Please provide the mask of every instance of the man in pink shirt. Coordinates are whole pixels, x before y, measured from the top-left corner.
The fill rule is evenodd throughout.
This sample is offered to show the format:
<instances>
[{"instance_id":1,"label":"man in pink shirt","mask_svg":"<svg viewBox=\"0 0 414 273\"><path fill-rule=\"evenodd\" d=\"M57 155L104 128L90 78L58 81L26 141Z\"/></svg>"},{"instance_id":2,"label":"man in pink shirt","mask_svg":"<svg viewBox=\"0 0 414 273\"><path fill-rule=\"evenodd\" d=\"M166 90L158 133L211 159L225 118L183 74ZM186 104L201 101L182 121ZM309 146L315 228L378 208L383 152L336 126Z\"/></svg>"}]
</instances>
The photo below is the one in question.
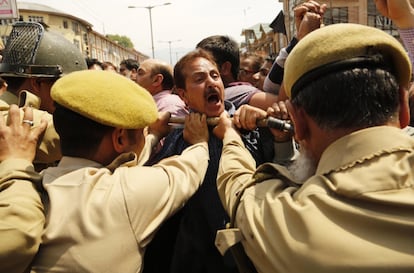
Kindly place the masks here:
<instances>
[{"instance_id":1,"label":"man in pink shirt","mask_svg":"<svg viewBox=\"0 0 414 273\"><path fill-rule=\"evenodd\" d=\"M153 97L160 112L167 112L171 113L171 116L185 116L189 113L185 104L178 95L171 93L174 86L173 74L171 66L164 62L154 59L147 59L141 63L137 73L136 82L147 90Z\"/></svg>"}]
</instances>

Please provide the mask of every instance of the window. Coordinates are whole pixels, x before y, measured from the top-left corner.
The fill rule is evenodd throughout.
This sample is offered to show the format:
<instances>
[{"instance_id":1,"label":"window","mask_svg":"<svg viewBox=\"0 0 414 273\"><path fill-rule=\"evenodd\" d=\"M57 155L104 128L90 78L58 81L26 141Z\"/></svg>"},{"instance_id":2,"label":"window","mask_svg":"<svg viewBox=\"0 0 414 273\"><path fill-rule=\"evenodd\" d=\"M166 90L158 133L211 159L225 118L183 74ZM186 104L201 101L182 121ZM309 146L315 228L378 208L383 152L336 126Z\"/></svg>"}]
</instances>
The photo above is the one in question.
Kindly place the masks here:
<instances>
[{"instance_id":1,"label":"window","mask_svg":"<svg viewBox=\"0 0 414 273\"><path fill-rule=\"evenodd\" d=\"M78 49L80 49L80 42L76 39L75 40L74 38L73 43Z\"/></svg>"},{"instance_id":2,"label":"window","mask_svg":"<svg viewBox=\"0 0 414 273\"><path fill-rule=\"evenodd\" d=\"M86 45L90 44L88 42L88 37L87 33L84 33L83 36L84 44Z\"/></svg>"},{"instance_id":3,"label":"window","mask_svg":"<svg viewBox=\"0 0 414 273\"><path fill-rule=\"evenodd\" d=\"M80 28L78 23L76 22L72 22L72 29L75 34L75 35L79 35L80 31Z\"/></svg>"},{"instance_id":4,"label":"window","mask_svg":"<svg viewBox=\"0 0 414 273\"><path fill-rule=\"evenodd\" d=\"M68 23L65 19L65 21L63 21L63 27L64 29L68 29Z\"/></svg>"},{"instance_id":5,"label":"window","mask_svg":"<svg viewBox=\"0 0 414 273\"><path fill-rule=\"evenodd\" d=\"M394 36L395 37L399 37L399 33L398 33L397 29L393 23L389 18L383 16L377 11L376 6L373 0L369 0L368 3L368 25L385 31L386 32Z\"/></svg>"},{"instance_id":6,"label":"window","mask_svg":"<svg viewBox=\"0 0 414 273\"><path fill-rule=\"evenodd\" d=\"M12 25L20 19L1 19L0 21L0 25Z\"/></svg>"},{"instance_id":7,"label":"window","mask_svg":"<svg viewBox=\"0 0 414 273\"><path fill-rule=\"evenodd\" d=\"M339 23L347 23L348 21L348 7L333 7L335 8L330 8L325 12L324 19L324 24L327 25Z\"/></svg>"},{"instance_id":8,"label":"window","mask_svg":"<svg viewBox=\"0 0 414 273\"><path fill-rule=\"evenodd\" d=\"M31 22L44 22L44 20L43 16L33 16L29 15L28 17L28 21Z\"/></svg>"}]
</instances>

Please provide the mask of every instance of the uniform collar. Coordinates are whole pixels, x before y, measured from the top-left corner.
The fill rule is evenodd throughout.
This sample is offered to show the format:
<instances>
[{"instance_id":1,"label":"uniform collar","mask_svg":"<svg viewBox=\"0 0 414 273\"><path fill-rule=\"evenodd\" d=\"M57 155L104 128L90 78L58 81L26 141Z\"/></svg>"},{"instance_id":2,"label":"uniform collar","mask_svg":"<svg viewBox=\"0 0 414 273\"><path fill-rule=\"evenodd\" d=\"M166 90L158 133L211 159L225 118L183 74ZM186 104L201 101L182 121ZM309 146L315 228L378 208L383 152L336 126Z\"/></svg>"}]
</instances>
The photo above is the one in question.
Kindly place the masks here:
<instances>
[{"instance_id":1,"label":"uniform collar","mask_svg":"<svg viewBox=\"0 0 414 273\"><path fill-rule=\"evenodd\" d=\"M102 168L104 167L100 163L90 160L82 158L74 157L64 156L61 160L58 166L66 168L70 166L70 168L74 170L87 167ZM128 166L128 167L137 165L138 159L137 155L133 152L128 152L130 153L125 153L121 154L113 160L110 164L105 167L112 172L117 168L123 166Z\"/></svg>"},{"instance_id":2,"label":"uniform collar","mask_svg":"<svg viewBox=\"0 0 414 273\"><path fill-rule=\"evenodd\" d=\"M406 151L414 149L414 139L406 134L404 131L398 128L389 126L378 126L357 131L341 138L332 143L323 153L319 162L316 173L321 175L329 173L333 171L348 169L356 164L387 153L391 153L397 151Z\"/></svg>"}]
</instances>

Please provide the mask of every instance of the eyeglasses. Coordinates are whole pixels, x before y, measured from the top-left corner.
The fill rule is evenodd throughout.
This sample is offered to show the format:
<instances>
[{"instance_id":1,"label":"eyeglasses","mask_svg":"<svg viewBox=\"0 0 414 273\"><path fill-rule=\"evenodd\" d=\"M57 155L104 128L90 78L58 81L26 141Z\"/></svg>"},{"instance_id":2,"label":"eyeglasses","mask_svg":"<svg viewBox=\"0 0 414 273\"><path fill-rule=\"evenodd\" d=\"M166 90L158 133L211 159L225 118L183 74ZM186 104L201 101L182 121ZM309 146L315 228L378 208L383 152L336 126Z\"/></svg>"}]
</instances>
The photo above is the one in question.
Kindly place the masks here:
<instances>
[{"instance_id":1,"label":"eyeglasses","mask_svg":"<svg viewBox=\"0 0 414 273\"><path fill-rule=\"evenodd\" d=\"M265 77L266 76L267 76L270 70L266 68L261 68L259 72L260 72L261 75Z\"/></svg>"},{"instance_id":2,"label":"eyeglasses","mask_svg":"<svg viewBox=\"0 0 414 273\"><path fill-rule=\"evenodd\" d=\"M243 75L254 74L257 72L250 70L241 68L239 71L240 74Z\"/></svg>"}]
</instances>

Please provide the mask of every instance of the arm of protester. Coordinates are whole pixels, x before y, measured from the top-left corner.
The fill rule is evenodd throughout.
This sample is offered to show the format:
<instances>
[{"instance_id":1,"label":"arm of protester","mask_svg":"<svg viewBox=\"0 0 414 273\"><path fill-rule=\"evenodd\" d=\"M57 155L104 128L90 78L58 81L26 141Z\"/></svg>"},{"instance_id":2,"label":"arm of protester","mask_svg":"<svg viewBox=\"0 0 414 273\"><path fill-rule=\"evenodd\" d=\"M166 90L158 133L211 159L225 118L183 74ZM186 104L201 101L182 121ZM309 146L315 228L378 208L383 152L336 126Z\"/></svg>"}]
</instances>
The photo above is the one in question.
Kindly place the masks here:
<instances>
[{"instance_id":1,"label":"arm of protester","mask_svg":"<svg viewBox=\"0 0 414 273\"><path fill-rule=\"evenodd\" d=\"M414 27L414 10L411 4L410 5L410 0L376 0L375 3L378 10L383 16L387 17L392 20L399 29L406 29Z\"/></svg>"},{"instance_id":2,"label":"arm of protester","mask_svg":"<svg viewBox=\"0 0 414 273\"><path fill-rule=\"evenodd\" d=\"M320 4L314 1L307 1L294 8L295 28L296 26L297 36L298 40L300 40L304 37L309 33L323 26L323 16L326 10L327 6L326 4Z\"/></svg>"},{"instance_id":3,"label":"arm of protester","mask_svg":"<svg viewBox=\"0 0 414 273\"><path fill-rule=\"evenodd\" d=\"M284 68L284 64L289 54L297 44L298 40L300 40L309 33L321 27L322 26L323 16L327 7L325 3L321 5L314 1L310 1L303 3L294 8L295 23L297 35L292 39L287 47L281 49L270 71L264 80L263 91L280 95L283 78ZM284 99L279 96L278 100L282 100Z\"/></svg>"},{"instance_id":4,"label":"arm of protester","mask_svg":"<svg viewBox=\"0 0 414 273\"><path fill-rule=\"evenodd\" d=\"M378 10L382 15L387 17L391 19L399 30L400 36L406 48L412 64L414 67L414 9L409 0L376 0L375 3Z\"/></svg>"}]
</instances>

